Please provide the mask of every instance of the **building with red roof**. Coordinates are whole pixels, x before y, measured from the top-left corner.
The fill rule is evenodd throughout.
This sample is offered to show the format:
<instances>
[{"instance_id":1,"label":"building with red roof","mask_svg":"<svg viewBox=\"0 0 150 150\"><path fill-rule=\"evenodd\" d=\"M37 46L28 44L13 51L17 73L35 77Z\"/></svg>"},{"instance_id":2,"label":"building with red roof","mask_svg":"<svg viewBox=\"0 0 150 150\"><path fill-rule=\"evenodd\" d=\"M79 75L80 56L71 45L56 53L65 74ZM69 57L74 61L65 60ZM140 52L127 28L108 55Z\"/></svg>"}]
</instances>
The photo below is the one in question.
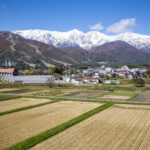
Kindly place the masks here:
<instances>
[{"instance_id":1,"label":"building with red roof","mask_svg":"<svg viewBox=\"0 0 150 150\"><path fill-rule=\"evenodd\" d=\"M0 69L0 76L14 76L18 75L18 73L17 69L13 68L4 68Z\"/></svg>"}]
</instances>

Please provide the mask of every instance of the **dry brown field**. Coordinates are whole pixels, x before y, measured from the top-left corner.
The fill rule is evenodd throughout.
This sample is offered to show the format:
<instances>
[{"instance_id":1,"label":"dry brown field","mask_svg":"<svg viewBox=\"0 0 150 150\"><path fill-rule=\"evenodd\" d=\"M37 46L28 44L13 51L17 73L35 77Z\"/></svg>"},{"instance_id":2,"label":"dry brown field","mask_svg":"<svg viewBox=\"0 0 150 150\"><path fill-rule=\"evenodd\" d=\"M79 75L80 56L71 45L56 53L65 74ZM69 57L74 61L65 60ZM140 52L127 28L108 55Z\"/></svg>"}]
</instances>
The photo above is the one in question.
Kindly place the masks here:
<instances>
[{"instance_id":1,"label":"dry brown field","mask_svg":"<svg viewBox=\"0 0 150 150\"><path fill-rule=\"evenodd\" d=\"M71 95L75 95L73 94L81 91L80 89L66 89L62 90L63 93L56 96L60 97L58 96L62 97L61 96Z\"/></svg>"},{"instance_id":2,"label":"dry brown field","mask_svg":"<svg viewBox=\"0 0 150 150\"><path fill-rule=\"evenodd\" d=\"M13 99L15 100L11 99L13 100L4 101L0 102L0 112L4 112L6 111L15 109L27 106L38 104L50 101L49 99L42 99L28 98L20 98L18 99Z\"/></svg>"},{"instance_id":3,"label":"dry brown field","mask_svg":"<svg viewBox=\"0 0 150 150\"><path fill-rule=\"evenodd\" d=\"M71 127L60 133L40 143L31 149L34 150L90 150L149 150L150 148L150 106L130 105L121 105L117 104L95 115L84 121L83 121L76 125Z\"/></svg>"},{"instance_id":4,"label":"dry brown field","mask_svg":"<svg viewBox=\"0 0 150 150\"><path fill-rule=\"evenodd\" d=\"M89 98L96 95L97 94L87 93L89 92L85 93L78 93L73 95L67 96L65 97L70 98L79 98L84 99L85 98Z\"/></svg>"},{"instance_id":5,"label":"dry brown field","mask_svg":"<svg viewBox=\"0 0 150 150\"><path fill-rule=\"evenodd\" d=\"M10 91L17 90L19 89L13 88L2 88L1 90L0 88L0 92Z\"/></svg>"},{"instance_id":6,"label":"dry brown field","mask_svg":"<svg viewBox=\"0 0 150 150\"><path fill-rule=\"evenodd\" d=\"M50 104L26 110L2 116L0 116L0 149L4 149L24 140L35 135L52 128L60 124L70 120L84 113L101 105L103 104L96 103L78 102L73 102L69 101L63 102L64 101Z\"/></svg>"},{"instance_id":7,"label":"dry brown field","mask_svg":"<svg viewBox=\"0 0 150 150\"><path fill-rule=\"evenodd\" d=\"M48 91L50 91L46 89L45 91L45 89L43 90L38 91L36 90L31 92L27 92L24 94L29 95L38 95L39 93L43 93Z\"/></svg>"},{"instance_id":8,"label":"dry brown field","mask_svg":"<svg viewBox=\"0 0 150 150\"><path fill-rule=\"evenodd\" d=\"M130 98L129 96L124 96L110 95L105 95L99 98L110 99L115 99L126 100Z\"/></svg>"},{"instance_id":9,"label":"dry brown field","mask_svg":"<svg viewBox=\"0 0 150 150\"><path fill-rule=\"evenodd\" d=\"M30 95L39 96L55 96L59 94L62 94L63 93L62 90L53 90L46 89L38 91L26 92L26 95Z\"/></svg>"}]
</instances>

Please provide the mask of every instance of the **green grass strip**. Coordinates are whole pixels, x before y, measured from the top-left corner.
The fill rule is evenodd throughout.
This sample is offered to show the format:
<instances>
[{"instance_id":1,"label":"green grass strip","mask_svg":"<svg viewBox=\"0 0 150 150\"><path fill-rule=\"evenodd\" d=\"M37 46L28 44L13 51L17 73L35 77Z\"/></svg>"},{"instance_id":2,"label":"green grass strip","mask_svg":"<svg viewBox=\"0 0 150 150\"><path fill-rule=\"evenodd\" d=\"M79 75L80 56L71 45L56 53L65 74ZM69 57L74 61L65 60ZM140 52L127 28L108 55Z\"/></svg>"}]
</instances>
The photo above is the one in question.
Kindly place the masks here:
<instances>
[{"instance_id":1,"label":"green grass strip","mask_svg":"<svg viewBox=\"0 0 150 150\"><path fill-rule=\"evenodd\" d=\"M63 98L59 99L61 98L50 98L53 100L68 101L76 101L85 102L89 102L104 103L110 103L108 102L115 104L123 104L138 105L150 105L150 103L142 102L144 103L140 102L142 103L138 102L136 102L128 101L130 102L126 101L128 102L124 101L124 102L119 101L121 102L117 101L111 101L101 100L97 100L83 99L75 99Z\"/></svg>"},{"instance_id":2,"label":"green grass strip","mask_svg":"<svg viewBox=\"0 0 150 150\"><path fill-rule=\"evenodd\" d=\"M143 103L137 102L139 103L135 102L134 103L130 102L114 102L116 101L112 102L115 104L123 104L136 105L150 105L150 103Z\"/></svg>"},{"instance_id":3,"label":"green grass strip","mask_svg":"<svg viewBox=\"0 0 150 150\"><path fill-rule=\"evenodd\" d=\"M135 93L128 99L126 100L129 101L133 99L137 96L139 95L139 93Z\"/></svg>"},{"instance_id":4,"label":"green grass strip","mask_svg":"<svg viewBox=\"0 0 150 150\"><path fill-rule=\"evenodd\" d=\"M28 106L15 109L3 112L0 112L0 116L12 113L21 111L34 108L37 107L49 104L54 103L60 100L54 100L56 101L52 101L39 104L33 105Z\"/></svg>"},{"instance_id":5,"label":"green grass strip","mask_svg":"<svg viewBox=\"0 0 150 150\"><path fill-rule=\"evenodd\" d=\"M8 97L0 98L0 102L3 101L5 101L15 99L22 98L22 96L12 96Z\"/></svg>"},{"instance_id":6,"label":"green grass strip","mask_svg":"<svg viewBox=\"0 0 150 150\"><path fill-rule=\"evenodd\" d=\"M91 102L102 103L106 103L110 101L103 101L97 100L83 99L77 99L63 98L50 98L53 100L68 101L74 101L87 102Z\"/></svg>"},{"instance_id":7,"label":"green grass strip","mask_svg":"<svg viewBox=\"0 0 150 150\"><path fill-rule=\"evenodd\" d=\"M52 100L53 99L49 96L38 96L26 95L21 96L24 98L31 98L44 99L48 99Z\"/></svg>"},{"instance_id":8,"label":"green grass strip","mask_svg":"<svg viewBox=\"0 0 150 150\"><path fill-rule=\"evenodd\" d=\"M109 103L111 102L107 103L94 109L87 112L69 121L62 124L51 129L41 133L37 135L25 140L25 141L19 143L7 149L8 150L24 150L28 149L45 140L53 136L70 127L90 117L108 108L113 105L113 103Z\"/></svg>"},{"instance_id":9,"label":"green grass strip","mask_svg":"<svg viewBox=\"0 0 150 150\"><path fill-rule=\"evenodd\" d=\"M31 91L31 89L14 89L16 90L4 91L0 92L1 93L17 93L20 92L18 93L24 92Z\"/></svg>"}]
</instances>

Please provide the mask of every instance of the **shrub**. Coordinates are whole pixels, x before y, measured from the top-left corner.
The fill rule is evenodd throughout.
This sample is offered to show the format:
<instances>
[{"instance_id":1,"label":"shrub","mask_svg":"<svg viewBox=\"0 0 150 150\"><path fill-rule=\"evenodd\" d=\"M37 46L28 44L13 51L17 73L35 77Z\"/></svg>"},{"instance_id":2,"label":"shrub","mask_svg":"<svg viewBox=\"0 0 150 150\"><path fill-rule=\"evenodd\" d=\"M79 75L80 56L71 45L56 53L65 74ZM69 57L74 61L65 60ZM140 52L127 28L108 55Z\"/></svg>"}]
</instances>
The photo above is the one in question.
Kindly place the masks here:
<instances>
[{"instance_id":1,"label":"shrub","mask_svg":"<svg viewBox=\"0 0 150 150\"><path fill-rule=\"evenodd\" d=\"M143 79L139 78L137 79L132 79L132 83L137 87L144 87L145 85L145 81Z\"/></svg>"}]
</instances>

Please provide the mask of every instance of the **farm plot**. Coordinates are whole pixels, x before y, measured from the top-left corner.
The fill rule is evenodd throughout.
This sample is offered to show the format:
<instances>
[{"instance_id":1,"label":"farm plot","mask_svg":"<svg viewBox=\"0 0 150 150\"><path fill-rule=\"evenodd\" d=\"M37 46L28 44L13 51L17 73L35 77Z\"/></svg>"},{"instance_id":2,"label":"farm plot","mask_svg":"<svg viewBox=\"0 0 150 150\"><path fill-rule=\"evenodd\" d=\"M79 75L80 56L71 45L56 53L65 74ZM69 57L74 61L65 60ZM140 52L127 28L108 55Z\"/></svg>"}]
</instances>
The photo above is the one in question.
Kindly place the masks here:
<instances>
[{"instance_id":1,"label":"farm plot","mask_svg":"<svg viewBox=\"0 0 150 150\"><path fill-rule=\"evenodd\" d=\"M136 97L133 99L132 100L132 101L139 102L144 102L149 103L150 101L150 93L149 95L144 93L145 94L141 94Z\"/></svg>"},{"instance_id":2,"label":"farm plot","mask_svg":"<svg viewBox=\"0 0 150 150\"><path fill-rule=\"evenodd\" d=\"M80 92L80 90L78 89L64 89L62 94L57 95L57 97L62 97L71 96Z\"/></svg>"},{"instance_id":3,"label":"farm plot","mask_svg":"<svg viewBox=\"0 0 150 150\"><path fill-rule=\"evenodd\" d=\"M9 100L14 98L15 100L16 96L6 95L0 94L0 104L1 102L2 101Z\"/></svg>"},{"instance_id":4,"label":"farm plot","mask_svg":"<svg viewBox=\"0 0 150 150\"><path fill-rule=\"evenodd\" d=\"M122 100L126 100L130 98L129 96L124 96L110 95L105 95L100 98L105 99L109 99Z\"/></svg>"},{"instance_id":5,"label":"farm plot","mask_svg":"<svg viewBox=\"0 0 150 150\"><path fill-rule=\"evenodd\" d=\"M90 93L78 93L68 96L65 97L69 98L78 98L76 99L80 98L78 99L83 98L87 98L91 96L94 96L95 94L94 95Z\"/></svg>"},{"instance_id":6,"label":"farm plot","mask_svg":"<svg viewBox=\"0 0 150 150\"><path fill-rule=\"evenodd\" d=\"M31 149L34 150L38 150L40 149L45 150L49 149L54 150L64 150L62 149L69 150L97 150L95 149L102 150L139 150L149 150L150 148L150 108L149 106L129 105L115 105L111 107L78 124L69 128L62 132L40 143Z\"/></svg>"},{"instance_id":7,"label":"farm plot","mask_svg":"<svg viewBox=\"0 0 150 150\"><path fill-rule=\"evenodd\" d=\"M15 88L2 88L1 90L0 88L0 92L11 91L18 90Z\"/></svg>"},{"instance_id":8,"label":"farm plot","mask_svg":"<svg viewBox=\"0 0 150 150\"><path fill-rule=\"evenodd\" d=\"M70 120L84 113L101 105L103 104L94 103L80 102L74 102L68 101L66 102L60 102L49 104L39 107L18 112L11 114L0 116L0 144L0 149L4 149L24 140L35 135L52 128L60 124Z\"/></svg>"},{"instance_id":9,"label":"farm plot","mask_svg":"<svg viewBox=\"0 0 150 150\"><path fill-rule=\"evenodd\" d=\"M18 94L23 94L21 93L28 95L32 95L33 93L33 96L35 92L37 96L40 92L45 90L46 89L38 88L33 88L33 86L30 90L30 88L23 90L25 91L22 90L18 91L17 95Z\"/></svg>"},{"instance_id":10,"label":"farm plot","mask_svg":"<svg viewBox=\"0 0 150 150\"><path fill-rule=\"evenodd\" d=\"M17 90L12 90L8 91L7 89L7 91L3 91L2 93L6 93L7 95L7 93L12 94L19 94L27 92L32 91L31 89L15 89Z\"/></svg>"},{"instance_id":11,"label":"farm plot","mask_svg":"<svg viewBox=\"0 0 150 150\"><path fill-rule=\"evenodd\" d=\"M74 93L78 93L79 91L80 90L70 89L44 89L46 90L42 90L38 92L37 91L28 93L26 94L31 94L37 96L37 95L40 96L55 96L60 97L65 96L69 95L67 96L74 95Z\"/></svg>"},{"instance_id":12,"label":"farm plot","mask_svg":"<svg viewBox=\"0 0 150 150\"><path fill-rule=\"evenodd\" d=\"M114 100L129 100L137 96L137 93L129 92L121 92L117 91L119 92L104 92L106 93L102 96L98 98L100 99L104 99L109 100L107 99Z\"/></svg>"},{"instance_id":13,"label":"farm plot","mask_svg":"<svg viewBox=\"0 0 150 150\"><path fill-rule=\"evenodd\" d=\"M43 93L49 91L44 89L42 90L38 90L40 91L35 90L33 91L29 91L24 94L29 95L37 96L42 94Z\"/></svg>"},{"instance_id":14,"label":"farm plot","mask_svg":"<svg viewBox=\"0 0 150 150\"><path fill-rule=\"evenodd\" d=\"M20 98L18 99L14 99L13 101L13 99L10 101L6 101L0 102L0 112L5 112L6 111L15 109L27 106L38 104L50 101L49 99L40 99L26 98Z\"/></svg>"},{"instance_id":15,"label":"farm plot","mask_svg":"<svg viewBox=\"0 0 150 150\"><path fill-rule=\"evenodd\" d=\"M104 92L100 91L84 91L80 92L82 91L79 91L65 95L64 96L64 97L69 98L83 99L86 98L87 99L94 98L98 96L103 95Z\"/></svg>"},{"instance_id":16,"label":"farm plot","mask_svg":"<svg viewBox=\"0 0 150 150\"><path fill-rule=\"evenodd\" d=\"M55 96L59 94L63 94L63 91L59 89L51 90L47 89L45 90L37 91L26 93L26 95L30 95L31 94L35 96Z\"/></svg>"}]
</instances>

